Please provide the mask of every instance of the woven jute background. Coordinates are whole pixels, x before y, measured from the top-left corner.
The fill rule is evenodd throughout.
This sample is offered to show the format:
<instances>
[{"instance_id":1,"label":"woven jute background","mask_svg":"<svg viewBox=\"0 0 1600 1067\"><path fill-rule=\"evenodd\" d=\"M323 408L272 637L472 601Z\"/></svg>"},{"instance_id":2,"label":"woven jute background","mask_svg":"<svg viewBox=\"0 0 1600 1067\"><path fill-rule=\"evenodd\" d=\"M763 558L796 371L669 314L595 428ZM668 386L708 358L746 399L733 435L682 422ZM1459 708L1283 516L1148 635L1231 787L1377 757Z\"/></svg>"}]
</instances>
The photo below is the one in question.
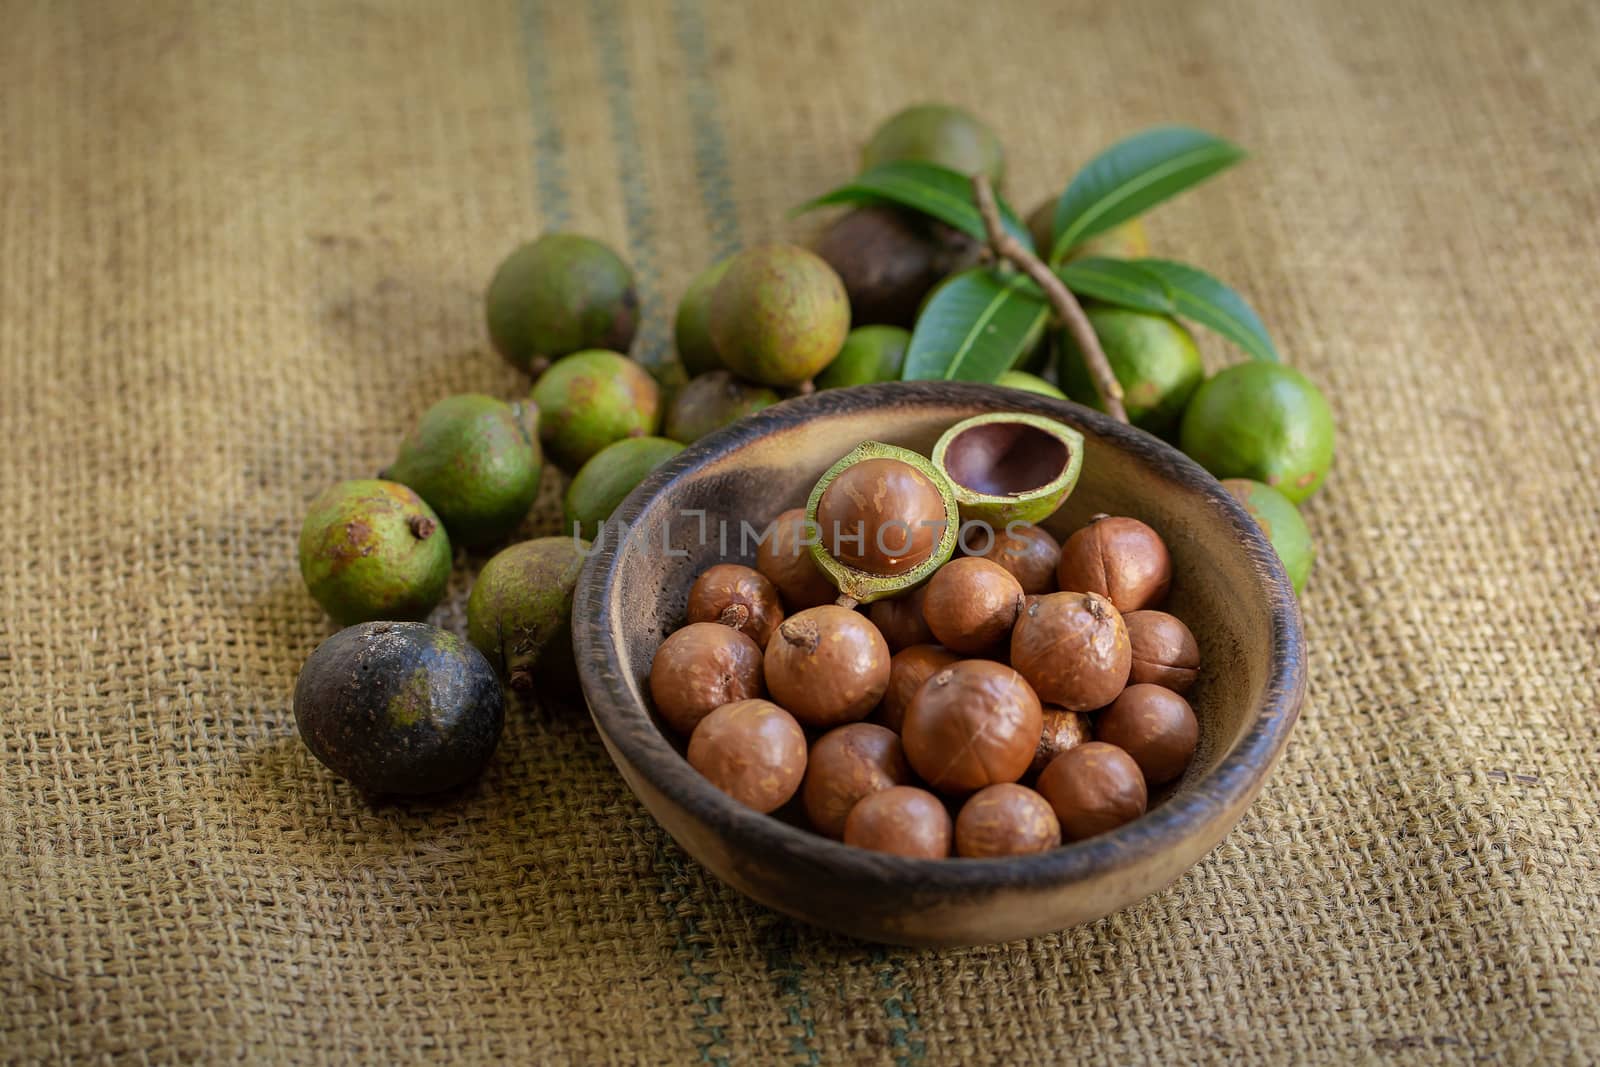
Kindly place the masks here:
<instances>
[{"instance_id":1,"label":"woven jute background","mask_svg":"<svg viewBox=\"0 0 1600 1067\"><path fill-rule=\"evenodd\" d=\"M1600 690L1600 383L1600 119L1593 3L1329 3L815 4L222 4L146 3L8 3L0 14L0 495L0 1059L637 1061L784 1062L1579 1061L1600 1058ZM695 269L742 242L809 231L786 210L851 174L860 142L880 117L924 97L967 103L999 129L1011 155L1007 191L1026 210L1095 150L1148 123L1185 120L1239 140L1253 161L1151 217L1158 252L1203 264L1250 295L1292 360L1325 386L1340 420L1340 459L1309 511L1322 554L1305 602L1313 697L1271 785L1224 844L1167 892L1093 925L1024 943L947 954L877 949L798 926L723 889L664 836L618 780L580 707L521 708L486 779L449 805L371 808L312 761L294 735L289 696L300 661L331 628L299 587L293 545L304 502L329 482L376 471L421 409L452 390L517 395L527 384L487 349L479 297L494 264L517 241L549 227L577 227L624 247L642 278L647 346L667 343L670 308ZM465 566L439 619L460 626ZM534 529L552 529L553 474Z\"/></svg>"}]
</instances>

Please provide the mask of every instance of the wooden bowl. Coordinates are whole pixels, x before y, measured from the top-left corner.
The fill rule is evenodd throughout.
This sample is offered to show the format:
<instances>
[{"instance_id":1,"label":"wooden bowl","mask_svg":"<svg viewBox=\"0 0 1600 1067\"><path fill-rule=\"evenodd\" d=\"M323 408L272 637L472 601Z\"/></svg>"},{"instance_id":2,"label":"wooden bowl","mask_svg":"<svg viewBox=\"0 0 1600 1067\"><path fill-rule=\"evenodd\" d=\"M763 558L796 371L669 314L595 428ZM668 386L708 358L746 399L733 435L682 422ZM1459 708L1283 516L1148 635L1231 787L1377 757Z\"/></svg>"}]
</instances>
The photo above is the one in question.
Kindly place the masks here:
<instances>
[{"instance_id":1,"label":"wooden bowl","mask_svg":"<svg viewBox=\"0 0 1600 1067\"><path fill-rule=\"evenodd\" d=\"M999 942L1055 931L1120 909L1172 883L1220 841L1254 798L1285 745L1303 699L1306 667L1297 601L1280 563L1257 525L1212 476L1164 442L1079 405L996 387L961 383L891 383L817 393L769 408L695 444L661 467L623 502L581 573L574 612L575 647L584 693L604 743L629 786L679 844L725 882L771 907L808 922L869 940L919 946L952 946ZM754 561L756 532L782 511L801 504L827 466L863 440L880 440L928 453L941 431L962 418L988 411L1028 411L1052 416L1084 433L1087 448L1080 482L1066 506L1045 525L1062 538L1099 511L1141 518L1164 535L1174 561L1174 582L1166 608L1191 626L1203 651L1202 673L1190 696L1202 729L1198 752L1181 781L1153 796L1148 814L1108 834L1034 856L990 860L913 860L856 849L738 805L692 769L650 709L647 680L653 654L663 638L682 623L690 584L704 568L723 560Z\"/></svg>"}]
</instances>

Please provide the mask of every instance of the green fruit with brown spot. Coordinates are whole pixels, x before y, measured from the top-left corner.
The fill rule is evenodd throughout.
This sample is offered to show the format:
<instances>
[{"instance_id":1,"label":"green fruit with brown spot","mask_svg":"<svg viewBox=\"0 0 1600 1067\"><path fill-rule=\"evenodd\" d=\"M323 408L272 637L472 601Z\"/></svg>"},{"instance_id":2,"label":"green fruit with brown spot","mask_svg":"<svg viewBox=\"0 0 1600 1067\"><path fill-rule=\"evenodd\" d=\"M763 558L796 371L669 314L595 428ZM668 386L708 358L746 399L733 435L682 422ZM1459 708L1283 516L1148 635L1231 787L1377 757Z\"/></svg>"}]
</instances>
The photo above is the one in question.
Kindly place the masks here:
<instances>
[{"instance_id":1,"label":"green fruit with brown spot","mask_svg":"<svg viewBox=\"0 0 1600 1067\"><path fill-rule=\"evenodd\" d=\"M485 295L488 329L494 345L513 365L538 376L550 362L577 351L596 347L625 352L631 346L640 317L633 271L611 248L595 239L568 233L552 233L517 248L498 268Z\"/></svg>"},{"instance_id":2,"label":"green fruit with brown spot","mask_svg":"<svg viewBox=\"0 0 1600 1067\"><path fill-rule=\"evenodd\" d=\"M492 669L481 654L456 635L422 623L380 621L351 626L325 640L306 660L295 685L294 712L298 733L313 755L333 772L367 793L382 795L426 794L458 786L479 775L496 749L504 721L503 693Z\"/></svg>"},{"instance_id":3,"label":"green fruit with brown spot","mask_svg":"<svg viewBox=\"0 0 1600 1067\"><path fill-rule=\"evenodd\" d=\"M882 123L863 150L862 170L893 161L914 160L935 164L968 176L983 172L998 186L1004 175L1004 154L997 136L988 126L967 111L950 105L924 104L905 108Z\"/></svg>"},{"instance_id":4,"label":"green fruit with brown spot","mask_svg":"<svg viewBox=\"0 0 1600 1067\"><path fill-rule=\"evenodd\" d=\"M600 532L602 525L626 496L656 468L684 449L682 443L661 437L650 436L617 441L600 451L579 470L570 484L564 499L564 532L593 541ZM614 535L620 537L623 531L614 531Z\"/></svg>"},{"instance_id":5,"label":"green fruit with brown spot","mask_svg":"<svg viewBox=\"0 0 1600 1067\"><path fill-rule=\"evenodd\" d=\"M553 364L534 386L531 395L539 411L539 437L547 453L563 468L572 472L613 441L656 433L660 417L660 390L655 380L640 365L616 352L593 350L571 354Z\"/></svg>"},{"instance_id":6,"label":"green fruit with brown spot","mask_svg":"<svg viewBox=\"0 0 1600 1067\"><path fill-rule=\"evenodd\" d=\"M454 544L476 547L506 539L523 520L537 495L543 465L541 449L528 424L535 420L532 405L509 405L493 397L479 394L461 394L443 399L428 409L401 445L398 457L382 476L413 488L443 521Z\"/></svg>"},{"instance_id":7,"label":"green fruit with brown spot","mask_svg":"<svg viewBox=\"0 0 1600 1067\"><path fill-rule=\"evenodd\" d=\"M312 502L300 531L298 556L301 574L312 597L340 626L374 620L418 620L424 618L442 598L450 573L452 554L449 538L436 513L410 488L392 481L370 479L341 482L325 491Z\"/></svg>"},{"instance_id":8,"label":"green fruit with brown spot","mask_svg":"<svg viewBox=\"0 0 1600 1067\"><path fill-rule=\"evenodd\" d=\"M1204 379L1203 363L1191 333L1169 316L1097 304L1085 310L1113 373L1124 390L1123 403L1131 423L1161 437L1174 437L1186 406ZM1100 399L1080 352L1065 330L1059 336L1058 377L1064 390L1071 399L1103 410Z\"/></svg>"},{"instance_id":9,"label":"green fruit with brown spot","mask_svg":"<svg viewBox=\"0 0 1600 1067\"><path fill-rule=\"evenodd\" d=\"M772 389L740 380L726 371L714 371L695 378L676 394L667 412L664 428L665 436L685 444L691 443L746 416L779 402L780 396Z\"/></svg>"},{"instance_id":10,"label":"green fruit with brown spot","mask_svg":"<svg viewBox=\"0 0 1600 1067\"><path fill-rule=\"evenodd\" d=\"M1318 491L1333 461L1335 432L1331 409L1319 389L1300 372L1280 363L1253 361L1227 367L1197 389L1182 418L1181 447L1188 455L1218 478L1251 478L1272 486L1297 505Z\"/></svg>"},{"instance_id":11,"label":"green fruit with brown spot","mask_svg":"<svg viewBox=\"0 0 1600 1067\"><path fill-rule=\"evenodd\" d=\"M712 294L708 314L709 331L723 366L743 379L772 387L793 387L809 381L838 355L850 327L850 307L843 283L830 265L809 250L790 244L767 244L748 249L733 256Z\"/></svg>"},{"instance_id":12,"label":"green fruit with brown spot","mask_svg":"<svg viewBox=\"0 0 1600 1067\"><path fill-rule=\"evenodd\" d=\"M730 260L723 259L702 271L693 279L678 306L674 327L674 339L679 360L690 379L721 368L722 364L710 335L709 320L709 307L712 294L726 271Z\"/></svg>"},{"instance_id":13,"label":"green fruit with brown spot","mask_svg":"<svg viewBox=\"0 0 1600 1067\"><path fill-rule=\"evenodd\" d=\"M1302 593L1315 562L1315 546L1304 519L1293 502L1276 489L1261 482L1242 478L1232 478L1222 481L1223 486L1251 514L1268 538L1281 561L1296 593Z\"/></svg>"},{"instance_id":14,"label":"green fruit with brown spot","mask_svg":"<svg viewBox=\"0 0 1600 1067\"><path fill-rule=\"evenodd\" d=\"M536 538L510 546L493 557L481 570L467 600L468 637L513 689L525 691L548 684L567 692L575 689L577 678L571 639L571 613L574 591L589 545L569 536Z\"/></svg>"}]
</instances>

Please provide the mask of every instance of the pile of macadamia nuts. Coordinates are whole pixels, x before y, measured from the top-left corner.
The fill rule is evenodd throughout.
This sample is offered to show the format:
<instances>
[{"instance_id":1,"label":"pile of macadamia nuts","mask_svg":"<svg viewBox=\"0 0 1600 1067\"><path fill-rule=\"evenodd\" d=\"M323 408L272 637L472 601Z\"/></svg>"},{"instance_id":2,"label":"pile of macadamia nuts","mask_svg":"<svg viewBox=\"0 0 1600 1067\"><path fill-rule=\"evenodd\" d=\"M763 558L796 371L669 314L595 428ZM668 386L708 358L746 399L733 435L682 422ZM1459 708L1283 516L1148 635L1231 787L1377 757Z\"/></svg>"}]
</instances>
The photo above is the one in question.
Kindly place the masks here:
<instances>
[{"instance_id":1,"label":"pile of macadamia nuts","mask_svg":"<svg viewBox=\"0 0 1600 1067\"><path fill-rule=\"evenodd\" d=\"M699 575L689 596L686 625L664 640L652 663L649 682L655 709L667 727L688 739L687 760L709 781L745 806L806 824L820 834L863 848L912 857L998 857L1034 853L1112 830L1144 813L1151 788L1179 779L1194 755L1199 727L1184 694L1194 684L1201 659L1194 636L1182 621L1159 610L1172 578L1168 548L1155 530L1134 518L1098 516L1061 544L1039 526L1016 524L990 538L985 552L952 557L920 587L858 610L833 603L839 594L805 550L806 513L798 508L781 515L752 567L722 562Z\"/></svg>"}]
</instances>

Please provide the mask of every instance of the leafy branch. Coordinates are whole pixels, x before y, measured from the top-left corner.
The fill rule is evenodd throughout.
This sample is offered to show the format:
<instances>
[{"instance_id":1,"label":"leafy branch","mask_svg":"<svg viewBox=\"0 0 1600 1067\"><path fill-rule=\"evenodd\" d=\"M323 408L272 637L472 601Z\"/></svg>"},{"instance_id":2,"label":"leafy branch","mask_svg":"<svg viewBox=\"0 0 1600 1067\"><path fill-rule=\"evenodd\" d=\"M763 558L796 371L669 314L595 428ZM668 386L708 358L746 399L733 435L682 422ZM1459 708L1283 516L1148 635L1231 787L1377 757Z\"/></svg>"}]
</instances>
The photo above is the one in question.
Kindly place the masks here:
<instances>
[{"instance_id":1,"label":"leafy branch","mask_svg":"<svg viewBox=\"0 0 1600 1067\"><path fill-rule=\"evenodd\" d=\"M1054 205L1051 230L1038 249L1027 229L995 190L943 166L909 159L882 164L797 209L801 212L832 205L892 204L936 219L986 244L995 259L1015 266L1016 273L982 265L947 278L928 297L917 319L902 372L903 378L991 382L1037 349L1046 324L1054 317L1072 335L1107 410L1119 414L1121 390L1077 298L1190 320L1215 330L1256 360L1277 361L1279 355L1261 319L1237 292L1199 268L1162 259L1071 258L1084 242L1130 220L1244 159L1244 150L1220 137L1185 126L1162 126L1136 133L1099 153L1073 177Z\"/></svg>"},{"instance_id":2,"label":"leafy branch","mask_svg":"<svg viewBox=\"0 0 1600 1067\"><path fill-rule=\"evenodd\" d=\"M972 177L972 188L978 210L984 222L989 245L997 258L1012 263L1040 287L1056 316L1071 334L1084 358L1105 410L1120 422L1129 421L1122 403L1123 391L1113 372L1091 324L1077 300L1063 282L1031 251L1015 238L1003 227L992 188L986 175L980 172Z\"/></svg>"}]
</instances>

